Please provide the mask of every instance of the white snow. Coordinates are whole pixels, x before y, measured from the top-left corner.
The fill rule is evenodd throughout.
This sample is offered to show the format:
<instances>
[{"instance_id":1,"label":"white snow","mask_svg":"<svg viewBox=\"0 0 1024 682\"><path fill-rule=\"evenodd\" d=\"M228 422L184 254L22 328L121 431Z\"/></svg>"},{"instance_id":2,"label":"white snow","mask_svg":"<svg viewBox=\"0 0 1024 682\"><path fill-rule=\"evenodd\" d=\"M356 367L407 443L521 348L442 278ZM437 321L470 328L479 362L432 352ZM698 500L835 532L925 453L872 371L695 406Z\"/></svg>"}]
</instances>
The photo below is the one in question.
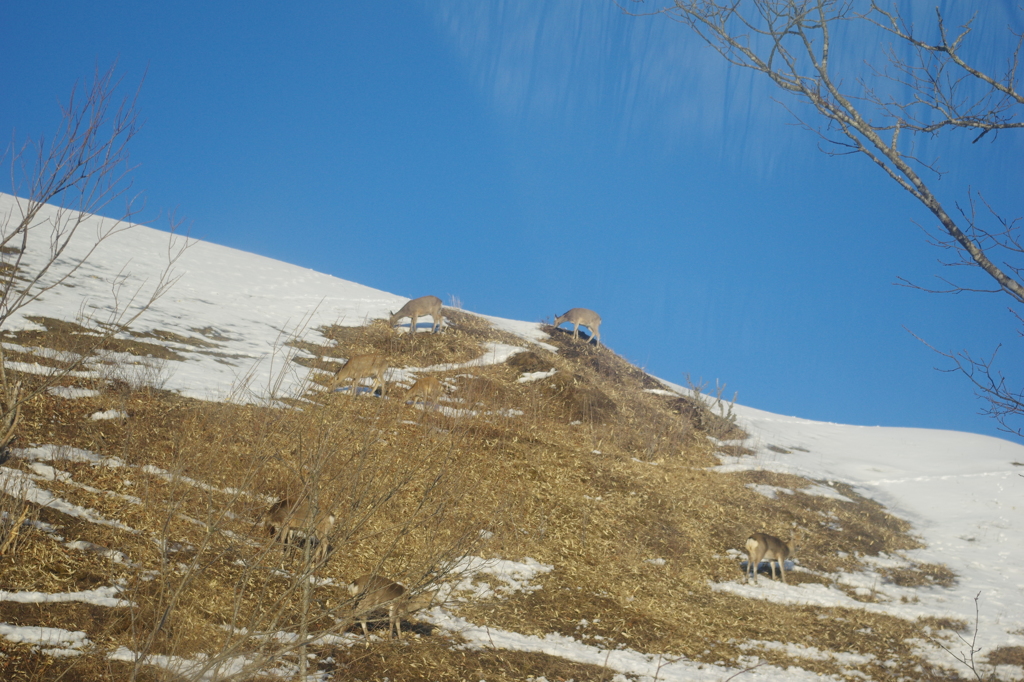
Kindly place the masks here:
<instances>
[{"instance_id":1,"label":"white snow","mask_svg":"<svg viewBox=\"0 0 1024 682\"><path fill-rule=\"evenodd\" d=\"M251 667L256 659L243 656L229 656L217 661L212 661L207 657L200 655L193 659L187 659L182 657L154 654L143 655L121 646L106 656L111 661L134 662L141 660L146 664L162 668L170 672L179 679L202 680L213 680L226 679L248 670L255 672ZM294 679L298 672L297 668L282 664L274 668L259 668L261 674L275 676L284 679Z\"/></svg>"},{"instance_id":2,"label":"white snow","mask_svg":"<svg viewBox=\"0 0 1024 682\"><path fill-rule=\"evenodd\" d=\"M550 377L557 373L557 369L553 368L551 370L545 371L530 372L524 373L517 379L518 383L527 383L536 381Z\"/></svg>"},{"instance_id":3,"label":"white snow","mask_svg":"<svg viewBox=\"0 0 1024 682\"><path fill-rule=\"evenodd\" d=\"M25 472L0 466L0 491L14 497L22 498L41 507L48 507L60 512L95 524L108 526L133 533L137 531L116 520L107 519L91 508L85 508L68 502L54 495L49 491L39 487Z\"/></svg>"},{"instance_id":4,"label":"white snow","mask_svg":"<svg viewBox=\"0 0 1024 682\"><path fill-rule=\"evenodd\" d=\"M809 495L825 497L841 501L852 502L850 498L843 495L832 488L824 485L816 484L798 489L799 492ZM796 491L789 488L764 484L759 484L751 483L746 486L771 499L777 499L777 493L783 493L789 495L793 495Z\"/></svg>"},{"instance_id":5,"label":"white snow","mask_svg":"<svg viewBox=\"0 0 1024 682\"><path fill-rule=\"evenodd\" d=\"M453 593L470 592L473 600L488 599L493 598L496 594L506 595L516 592L529 592L540 588L529 583L537 576L552 571L554 566L541 563L531 558L525 558L522 562L500 559L486 559L475 556L467 556L452 569L452 575L459 576L460 580L450 587L448 591ZM481 574L486 574L498 582L495 588L480 578Z\"/></svg>"},{"instance_id":6,"label":"white snow","mask_svg":"<svg viewBox=\"0 0 1024 682\"><path fill-rule=\"evenodd\" d=\"M111 409L94 413L89 418L95 421L102 420L125 419L129 416L124 411Z\"/></svg>"},{"instance_id":7,"label":"white snow","mask_svg":"<svg viewBox=\"0 0 1024 682\"><path fill-rule=\"evenodd\" d=\"M47 389L47 392L51 395L68 399L76 399L101 396L101 392L97 390L74 387L58 386L54 386Z\"/></svg>"},{"instance_id":8,"label":"white snow","mask_svg":"<svg viewBox=\"0 0 1024 682\"><path fill-rule=\"evenodd\" d=\"M17 643L30 643L43 652L52 656L70 656L79 655L82 649L92 644L85 632L77 631L71 631L59 628L32 626L15 626L0 622L0 635L9 641Z\"/></svg>"},{"instance_id":9,"label":"white snow","mask_svg":"<svg viewBox=\"0 0 1024 682\"><path fill-rule=\"evenodd\" d=\"M573 638L555 633L538 636L526 635L479 626L435 608L425 614L426 618L439 627L455 632L468 641L467 647L475 649L503 649L545 653L572 661L603 667L615 672L638 676L644 680L663 680L667 682L718 682L741 671L722 666L702 664L682 658L645 654L626 649L611 649L585 644ZM787 681L839 680L833 676L823 677L811 672L793 668L786 670L771 666L763 666L745 674L744 679L760 682L777 681L783 673Z\"/></svg>"},{"instance_id":10,"label":"white snow","mask_svg":"<svg viewBox=\"0 0 1024 682\"><path fill-rule=\"evenodd\" d=\"M32 591L13 592L0 589L0 601L5 601L23 603L49 603L78 602L110 607L117 607L132 606L131 602L117 598L122 589L115 586L107 586L91 590L63 593L47 593Z\"/></svg>"}]
</instances>

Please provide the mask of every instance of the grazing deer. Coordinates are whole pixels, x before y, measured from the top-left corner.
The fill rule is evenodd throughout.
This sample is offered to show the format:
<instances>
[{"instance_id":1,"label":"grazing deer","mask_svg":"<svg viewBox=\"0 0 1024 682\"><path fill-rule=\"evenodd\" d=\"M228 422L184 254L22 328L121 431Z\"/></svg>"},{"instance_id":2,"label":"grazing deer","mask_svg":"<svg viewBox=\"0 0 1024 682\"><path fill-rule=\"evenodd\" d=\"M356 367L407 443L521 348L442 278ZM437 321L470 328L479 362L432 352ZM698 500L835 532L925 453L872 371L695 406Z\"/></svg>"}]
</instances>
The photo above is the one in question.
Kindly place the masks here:
<instances>
[{"instance_id":1,"label":"grazing deer","mask_svg":"<svg viewBox=\"0 0 1024 682\"><path fill-rule=\"evenodd\" d=\"M402 639L401 627L401 619L419 610L429 607L438 590L411 595L405 586L379 575L365 574L349 584L348 588L351 595L358 599L353 614L360 622L369 647L369 633L367 625L371 611L387 607L389 623L388 639L391 639L392 630L397 631L398 639Z\"/></svg>"},{"instance_id":2,"label":"grazing deer","mask_svg":"<svg viewBox=\"0 0 1024 682\"><path fill-rule=\"evenodd\" d=\"M414 403L419 399L423 402L435 402L438 396L442 393L443 387L440 381L435 377L429 376L418 379L412 387L405 393L405 400Z\"/></svg>"},{"instance_id":3,"label":"grazing deer","mask_svg":"<svg viewBox=\"0 0 1024 682\"><path fill-rule=\"evenodd\" d=\"M411 319L410 332L415 333L417 329L418 317L430 315L433 321L431 331L436 332L440 330L443 319L441 312L443 304L441 299L435 296L426 296L408 301L397 313L390 314L389 325L393 328L399 320L407 317Z\"/></svg>"},{"instance_id":4,"label":"grazing deer","mask_svg":"<svg viewBox=\"0 0 1024 682\"><path fill-rule=\"evenodd\" d=\"M564 322L568 322L574 325L573 339L579 339L578 332L580 324L588 328L591 334L596 340L596 345L600 347L600 337L599 328L602 321L600 316L595 312L591 310L583 308L574 308L555 318L554 325L556 328Z\"/></svg>"},{"instance_id":5,"label":"grazing deer","mask_svg":"<svg viewBox=\"0 0 1024 682\"><path fill-rule=\"evenodd\" d=\"M327 511L318 509L311 510L309 500L297 502L285 499L274 504L268 512L267 523L271 535L278 542L288 545L299 544L295 541L301 537L304 541L315 543L315 548L312 557L315 563L320 563L326 558L329 551L328 540L337 518Z\"/></svg>"},{"instance_id":6,"label":"grazing deer","mask_svg":"<svg viewBox=\"0 0 1024 682\"><path fill-rule=\"evenodd\" d=\"M745 575L752 573L756 584L759 565L762 560L767 560L771 569L773 579L775 579L775 562L779 565L782 581L786 583L785 570L785 561L795 553L796 545L794 540L787 544L777 537L762 533L755 533L748 538L745 545L748 557L747 569Z\"/></svg>"},{"instance_id":7,"label":"grazing deer","mask_svg":"<svg viewBox=\"0 0 1024 682\"><path fill-rule=\"evenodd\" d=\"M386 389L385 374L388 368L387 358L379 354L364 354L350 357L344 366L333 377L330 387L331 392L346 380L351 380L350 395L354 396L357 392L360 381L364 378L372 378L371 395L379 386L383 397Z\"/></svg>"}]
</instances>

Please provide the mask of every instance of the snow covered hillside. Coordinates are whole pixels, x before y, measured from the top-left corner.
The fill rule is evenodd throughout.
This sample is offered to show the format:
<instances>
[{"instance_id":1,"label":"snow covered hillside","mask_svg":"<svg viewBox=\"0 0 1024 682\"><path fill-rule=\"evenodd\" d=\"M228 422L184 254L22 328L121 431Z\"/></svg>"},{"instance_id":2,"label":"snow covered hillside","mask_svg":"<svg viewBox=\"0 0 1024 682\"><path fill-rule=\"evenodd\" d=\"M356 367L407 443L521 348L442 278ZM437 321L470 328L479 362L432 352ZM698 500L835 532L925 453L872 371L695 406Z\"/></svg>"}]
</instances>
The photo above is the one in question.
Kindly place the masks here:
<instances>
[{"instance_id":1,"label":"snow covered hillside","mask_svg":"<svg viewBox=\"0 0 1024 682\"><path fill-rule=\"evenodd\" d=\"M1024 542L1024 447L1017 443L968 433L902 428L855 426L816 422L777 415L741 406L736 410L758 453L755 459L723 456L718 471L739 471L753 467L849 484L862 494L885 505L894 514L909 520L927 548L906 553L919 561L947 564L959 577L956 587L904 590L892 585L878 586L871 575L845 575L839 580L858 589L882 591L886 598L876 607L911 618L924 614L952 616L973 622L975 596L979 596L978 643L987 648L1024 645ZM837 603L835 591L777 590L770 597L740 585L721 586L748 596L798 603ZM772 449L769 444L788 451L783 454ZM769 495L790 492L764 490Z\"/></svg>"},{"instance_id":2,"label":"snow covered hillside","mask_svg":"<svg viewBox=\"0 0 1024 682\"><path fill-rule=\"evenodd\" d=\"M201 399L225 399L245 377L253 390L264 396L271 387L284 394L296 389L309 371L299 366L282 367L282 341L325 324L358 326L396 310L409 299L275 260L137 225L132 229L103 242L76 275L72 286L59 286L46 294L42 300L22 310L10 320L9 329L41 328L27 318L42 315L73 320L82 313L104 322L115 310L112 286L122 287L121 301L137 291L136 301L144 300L169 262L168 254L190 244L172 267L172 275L180 278L135 326L141 329L172 330L186 337L201 336L215 345L216 356L192 344L168 342L168 346L188 359L170 372L165 387ZM103 220L97 218L84 225L57 265L66 265L82 258L93 243L90 239ZM537 325L490 318L501 326L529 338L541 339ZM12 196L0 194L0 217L16 210ZM29 251L28 264L43 262L43 254ZM33 246L45 247L44 224ZM64 270L57 268L53 278Z\"/></svg>"},{"instance_id":3,"label":"snow covered hillside","mask_svg":"<svg viewBox=\"0 0 1024 682\"><path fill-rule=\"evenodd\" d=\"M911 523L924 548L864 560L880 569L829 576L834 585L772 581L762 576L757 584L747 584L741 576L713 583L712 590L764 602L844 608L914 620L926 616L975 623L975 599L978 595L977 644L987 650L1024 648L1024 444L966 433L832 424L787 417L736 405L737 424L750 436L742 441L719 442L717 472L763 471L791 474L818 482L801 489L805 494L846 499L834 484L844 484ZM132 325L132 335L172 333L160 342L185 359L153 368L163 388L197 399L266 402L295 393L309 382L311 370L283 341L297 337L329 345L319 330L328 325L359 326L395 311L408 299L278 261L203 242L191 243L174 265L177 283ZM181 246L184 238L137 226L102 243L68 285L58 286L8 320L6 331L44 329L30 317L81 319L81 313L99 320L112 311L111 287L145 291L166 264L169 240ZM655 656L623 648L609 649L562 634L528 635L477 626L452 612L436 607L426 617L439 628L462 635L472 646L538 652L608 668L615 673L636 678L667 680L719 680L739 672L738 667ZM492 344L476 364L499 363L530 348L554 349L541 324L484 316L492 325L521 339L522 345ZM947 565L957 577L951 585L903 586L883 577L911 562ZM552 569L527 557L507 557L507 564L477 566L474 571L491 571L493 580L525 590L534 576ZM41 646L62 642L64 655L73 655L86 635L39 632L0 622L0 637L13 641L34 641ZM823 657L855 668L864 655L774 643L767 608L763 641L750 643L761 648L788 647L804 658ZM762 665L742 675L748 680L821 679L816 673L796 668L786 670ZM969 672L936 644L922 639L918 644L922 656L948 671ZM60 474L48 470L53 458L37 448L20 455L40 477L59 480ZM55 600L57 596L7 591L0 577L0 601ZM117 602L117 590L103 589L60 598ZM1009 663L992 669L998 680L1024 679L1024 668ZM65 267L90 246L87 228L63 257ZM797 492L782 486L754 486L757 493L779 499ZM430 368L391 368L392 381L407 380ZM44 373L46 365L33 366L22 358L8 364L17 371ZM0 194L0 217L15 210L12 197ZM665 391L687 398L689 389L663 381ZM938 637L955 651L967 650L947 633ZM187 662L166 661L164 667L187 671ZM721 559L738 563L744 558L735 550ZM29 252L28 265L41 262L41 253ZM7 344L8 349L29 354L33 349ZM413 290L409 296L445 293ZM792 572L801 572L799 551ZM39 504L53 501L40 493Z\"/></svg>"}]
</instances>

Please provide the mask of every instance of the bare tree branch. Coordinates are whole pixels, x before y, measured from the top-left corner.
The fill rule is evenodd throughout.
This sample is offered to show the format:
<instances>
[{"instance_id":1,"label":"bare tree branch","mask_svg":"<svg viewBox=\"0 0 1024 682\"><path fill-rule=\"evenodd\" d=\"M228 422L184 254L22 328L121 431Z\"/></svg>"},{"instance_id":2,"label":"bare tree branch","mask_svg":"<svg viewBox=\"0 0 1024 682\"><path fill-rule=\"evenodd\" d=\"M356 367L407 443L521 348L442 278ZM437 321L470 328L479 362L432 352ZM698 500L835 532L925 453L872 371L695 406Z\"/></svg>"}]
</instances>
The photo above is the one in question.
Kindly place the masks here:
<instances>
[{"instance_id":1,"label":"bare tree branch","mask_svg":"<svg viewBox=\"0 0 1024 682\"><path fill-rule=\"evenodd\" d=\"M979 269L995 288L946 281L942 289L926 289L902 280L901 284L930 291L1004 293L1016 304L1024 304L1024 240L1021 236L1021 218L1008 218L986 202L981 193L970 189L965 203L941 198L924 175L943 172L936 162L916 155L918 135L934 136L956 130L975 131L974 144L987 134L1024 128L1024 91L1020 89L1018 71L1024 36L1007 28L1014 41L1002 70L993 73L970 57L969 42L986 38L974 35L974 17L951 33L941 11L936 10L935 21L922 28L907 22L897 2L888 10L876 0L675 0L674 5L655 12L687 26L731 65L762 74L798 104L794 107L784 103L802 126L821 137L820 149L830 155L862 154L929 211L938 224L928 231L933 244L956 255L942 265ZM967 355L953 355L960 359L960 368L992 403L989 412L1004 421L1009 415L1024 416L1002 376L993 373L991 361L977 362ZM864 41L864 31L874 31L883 45L881 64L867 61L866 72L837 71L833 57L837 38L854 32L838 30L854 23L858 40ZM803 111L807 108L815 114L809 118Z\"/></svg>"},{"instance_id":2,"label":"bare tree branch","mask_svg":"<svg viewBox=\"0 0 1024 682\"><path fill-rule=\"evenodd\" d=\"M61 105L61 118L53 138L42 137L11 145L0 161L9 163L12 200L0 217L0 330L4 329L12 316L48 292L74 278L103 242L130 228L140 202L132 190L132 170L128 148L140 127L137 108L138 88L120 98L121 81L114 65L105 72L96 71L90 84L74 86L66 104ZM93 321L107 331L96 336L94 351L113 334L128 327L176 282L173 266L189 244L187 237L182 241L175 240L176 221L172 217L167 266L155 278L132 291L124 290L126 277L115 277L111 290L112 311L107 319ZM0 348L0 449L7 446L15 434L23 404L78 367L85 357L49 377L29 392L8 379L3 354ZM97 217L117 205L114 218ZM73 239L77 245L73 256L67 250ZM89 235L81 229L88 224L96 231Z\"/></svg>"},{"instance_id":3,"label":"bare tree branch","mask_svg":"<svg viewBox=\"0 0 1024 682\"><path fill-rule=\"evenodd\" d=\"M62 105L62 117L56 133L48 143L44 136L37 141L30 140L10 151L11 187L15 196L15 207L0 218L0 256L3 267L0 273L0 328L14 312L35 300L42 294L72 277L100 243L130 226L129 221L136 212L137 197L130 194L132 187L128 145L140 129L136 107L138 90L117 102L115 98L121 81L115 77L115 65L104 73L97 72L92 83L84 88L74 87L66 105ZM119 218L105 222L96 235L91 249L76 261L65 261L62 257L68 245L86 219L122 199L126 202ZM44 262L23 267L30 239L48 239L48 256ZM40 209L47 204L60 207L55 217L39 219Z\"/></svg>"}]
</instances>

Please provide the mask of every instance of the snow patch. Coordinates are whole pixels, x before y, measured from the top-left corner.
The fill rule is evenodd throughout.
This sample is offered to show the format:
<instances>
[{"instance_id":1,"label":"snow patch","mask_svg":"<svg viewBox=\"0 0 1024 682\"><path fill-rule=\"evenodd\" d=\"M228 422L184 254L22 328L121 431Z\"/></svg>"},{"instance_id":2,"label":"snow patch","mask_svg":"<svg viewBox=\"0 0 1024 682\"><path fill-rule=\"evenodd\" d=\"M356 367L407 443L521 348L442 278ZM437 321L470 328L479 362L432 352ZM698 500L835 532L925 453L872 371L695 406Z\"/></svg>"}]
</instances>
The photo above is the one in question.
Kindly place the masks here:
<instances>
[{"instance_id":1,"label":"snow patch","mask_svg":"<svg viewBox=\"0 0 1024 682\"><path fill-rule=\"evenodd\" d=\"M77 387L57 386L52 386L47 389L47 393L54 396L69 399L91 398L100 396L101 392L97 390Z\"/></svg>"}]
</instances>

